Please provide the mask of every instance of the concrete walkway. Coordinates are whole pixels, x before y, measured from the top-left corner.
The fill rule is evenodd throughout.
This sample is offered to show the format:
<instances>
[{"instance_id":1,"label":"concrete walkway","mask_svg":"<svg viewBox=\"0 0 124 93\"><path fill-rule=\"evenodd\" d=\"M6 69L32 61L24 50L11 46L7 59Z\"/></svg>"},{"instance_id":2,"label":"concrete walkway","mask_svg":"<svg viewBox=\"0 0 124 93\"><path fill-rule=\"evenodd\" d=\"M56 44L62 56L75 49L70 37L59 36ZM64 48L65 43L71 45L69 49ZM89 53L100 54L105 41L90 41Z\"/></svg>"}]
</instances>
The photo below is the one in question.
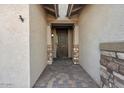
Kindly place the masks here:
<instances>
[{"instance_id":1,"label":"concrete walkway","mask_svg":"<svg viewBox=\"0 0 124 93\"><path fill-rule=\"evenodd\" d=\"M34 87L37 88L95 88L99 87L97 85L91 78L82 68L80 65L74 65L70 59L61 60L59 59L60 60L55 60L52 65L48 65L42 74L39 78Z\"/></svg>"}]
</instances>

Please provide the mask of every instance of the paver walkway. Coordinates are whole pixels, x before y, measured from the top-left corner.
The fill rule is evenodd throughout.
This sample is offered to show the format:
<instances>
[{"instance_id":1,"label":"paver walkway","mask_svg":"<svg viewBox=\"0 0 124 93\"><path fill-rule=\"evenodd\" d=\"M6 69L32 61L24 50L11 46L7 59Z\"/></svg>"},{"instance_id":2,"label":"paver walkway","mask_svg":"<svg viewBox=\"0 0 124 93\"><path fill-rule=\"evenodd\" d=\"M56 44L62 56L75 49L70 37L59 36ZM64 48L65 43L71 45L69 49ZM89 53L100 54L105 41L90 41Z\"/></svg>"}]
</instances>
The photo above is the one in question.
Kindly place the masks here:
<instances>
[{"instance_id":1,"label":"paver walkway","mask_svg":"<svg viewBox=\"0 0 124 93\"><path fill-rule=\"evenodd\" d=\"M39 78L34 87L35 88L97 88L98 86L91 78L83 69L80 65L75 65L73 64L71 59L58 59L60 60L55 60L52 65L48 65L42 74Z\"/></svg>"}]
</instances>

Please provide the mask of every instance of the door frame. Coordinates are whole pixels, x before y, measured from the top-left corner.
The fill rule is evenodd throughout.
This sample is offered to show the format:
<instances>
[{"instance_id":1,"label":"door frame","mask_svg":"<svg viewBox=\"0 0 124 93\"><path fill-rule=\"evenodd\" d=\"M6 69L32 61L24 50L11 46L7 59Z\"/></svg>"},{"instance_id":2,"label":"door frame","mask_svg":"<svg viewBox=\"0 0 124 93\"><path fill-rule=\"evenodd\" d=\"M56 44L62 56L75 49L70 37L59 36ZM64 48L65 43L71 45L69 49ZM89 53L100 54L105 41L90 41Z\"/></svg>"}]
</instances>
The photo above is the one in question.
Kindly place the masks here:
<instances>
[{"instance_id":1,"label":"door frame","mask_svg":"<svg viewBox=\"0 0 124 93\"><path fill-rule=\"evenodd\" d=\"M57 37L58 37L57 40L58 38L58 43L56 53L56 57L61 59L68 58L68 29L66 28L58 28L60 29L56 29ZM61 41L63 39L63 38L60 37L60 38L59 37L59 35L62 36L60 35L65 35L62 37L66 37L65 42L63 41ZM61 42L63 43L64 42L64 44L62 48ZM60 40L60 42L59 41L59 40L60 39L62 39ZM63 48L64 46L65 48L66 49ZM63 33L62 34L62 32L63 32Z\"/></svg>"}]
</instances>

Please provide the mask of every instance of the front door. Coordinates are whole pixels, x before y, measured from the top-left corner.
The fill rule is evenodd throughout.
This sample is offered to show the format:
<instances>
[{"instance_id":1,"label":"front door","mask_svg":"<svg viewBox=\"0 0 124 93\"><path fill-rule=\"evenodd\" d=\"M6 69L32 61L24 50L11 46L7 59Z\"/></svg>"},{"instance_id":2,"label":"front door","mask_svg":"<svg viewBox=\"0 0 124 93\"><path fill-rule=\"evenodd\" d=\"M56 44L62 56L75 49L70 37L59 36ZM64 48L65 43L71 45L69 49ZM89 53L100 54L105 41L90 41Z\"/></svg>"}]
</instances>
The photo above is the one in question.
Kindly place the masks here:
<instances>
[{"instance_id":1,"label":"front door","mask_svg":"<svg viewBox=\"0 0 124 93\"><path fill-rule=\"evenodd\" d=\"M67 58L68 56L68 30L66 29L57 29L58 42L57 51L57 58Z\"/></svg>"}]
</instances>

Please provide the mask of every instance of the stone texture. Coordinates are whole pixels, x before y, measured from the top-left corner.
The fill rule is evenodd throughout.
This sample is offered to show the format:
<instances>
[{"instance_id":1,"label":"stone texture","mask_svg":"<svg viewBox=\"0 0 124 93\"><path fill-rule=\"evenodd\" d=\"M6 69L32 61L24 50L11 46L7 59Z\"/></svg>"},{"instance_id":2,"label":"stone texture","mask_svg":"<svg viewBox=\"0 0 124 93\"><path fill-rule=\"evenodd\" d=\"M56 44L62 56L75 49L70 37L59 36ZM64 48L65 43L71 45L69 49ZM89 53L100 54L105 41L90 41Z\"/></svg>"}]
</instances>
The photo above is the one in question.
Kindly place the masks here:
<instances>
[{"instance_id":1,"label":"stone texture","mask_svg":"<svg viewBox=\"0 0 124 93\"><path fill-rule=\"evenodd\" d=\"M101 55L101 57L100 61L101 65L105 66L105 68L108 64L108 63L112 61L112 58L111 58L107 56Z\"/></svg>"},{"instance_id":2,"label":"stone texture","mask_svg":"<svg viewBox=\"0 0 124 93\"><path fill-rule=\"evenodd\" d=\"M48 45L47 48L47 54L48 58L47 56L48 60L48 64L52 64L53 60L52 47L52 45Z\"/></svg>"},{"instance_id":3,"label":"stone texture","mask_svg":"<svg viewBox=\"0 0 124 93\"><path fill-rule=\"evenodd\" d=\"M117 77L116 78L115 76L114 81L115 86L116 86L120 88L124 88L124 80L121 79Z\"/></svg>"},{"instance_id":4,"label":"stone texture","mask_svg":"<svg viewBox=\"0 0 124 93\"><path fill-rule=\"evenodd\" d=\"M114 71L118 72L119 66L120 65L114 62L109 62L107 66L108 71L111 71L109 72Z\"/></svg>"},{"instance_id":5,"label":"stone texture","mask_svg":"<svg viewBox=\"0 0 124 93\"><path fill-rule=\"evenodd\" d=\"M112 61L119 64L119 65L123 65L124 67L124 60L119 59L115 58L113 58Z\"/></svg>"},{"instance_id":6,"label":"stone texture","mask_svg":"<svg viewBox=\"0 0 124 93\"><path fill-rule=\"evenodd\" d=\"M119 79L124 80L124 76L118 73L114 72L113 71L113 75L116 77L121 78Z\"/></svg>"},{"instance_id":7,"label":"stone texture","mask_svg":"<svg viewBox=\"0 0 124 93\"><path fill-rule=\"evenodd\" d=\"M105 51L101 51L101 55L109 56L113 57L117 57L116 56L115 52Z\"/></svg>"},{"instance_id":8,"label":"stone texture","mask_svg":"<svg viewBox=\"0 0 124 93\"><path fill-rule=\"evenodd\" d=\"M114 58L112 53L114 53L109 51L111 53L109 54L107 50L106 53L104 50L104 53L100 53L103 55L101 55L100 64L101 64L100 68L101 82L100 86L102 87L115 88L117 87L120 88L124 87L124 75L123 77L124 73L124 59L123 61L120 57L119 59L119 56L123 57L123 56L121 53L120 56L118 52L116 52L115 51L115 55L117 53L117 57L116 55Z\"/></svg>"},{"instance_id":9,"label":"stone texture","mask_svg":"<svg viewBox=\"0 0 124 93\"><path fill-rule=\"evenodd\" d=\"M119 73L123 75L124 75L124 66L120 65L119 69Z\"/></svg>"},{"instance_id":10,"label":"stone texture","mask_svg":"<svg viewBox=\"0 0 124 93\"><path fill-rule=\"evenodd\" d=\"M119 59L117 58L113 58L113 62L120 64L118 65L123 65L124 67L124 60Z\"/></svg>"},{"instance_id":11,"label":"stone texture","mask_svg":"<svg viewBox=\"0 0 124 93\"><path fill-rule=\"evenodd\" d=\"M79 64L79 45L74 45L73 48L73 63L75 64Z\"/></svg>"},{"instance_id":12,"label":"stone texture","mask_svg":"<svg viewBox=\"0 0 124 93\"><path fill-rule=\"evenodd\" d=\"M101 84L102 82L101 87L108 87L108 80L102 76L100 76L101 78Z\"/></svg>"},{"instance_id":13,"label":"stone texture","mask_svg":"<svg viewBox=\"0 0 124 93\"><path fill-rule=\"evenodd\" d=\"M107 71L107 68L105 66L101 65L100 66L100 70L102 70L102 69L106 71Z\"/></svg>"},{"instance_id":14,"label":"stone texture","mask_svg":"<svg viewBox=\"0 0 124 93\"><path fill-rule=\"evenodd\" d=\"M101 77L101 87L103 88L107 87L110 88L115 87L114 84L114 77L111 73L109 76L109 78L102 77L104 76L102 74Z\"/></svg>"},{"instance_id":15,"label":"stone texture","mask_svg":"<svg viewBox=\"0 0 124 93\"><path fill-rule=\"evenodd\" d=\"M100 68L100 75L104 78L108 79L110 74L107 70L107 68L102 66Z\"/></svg>"},{"instance_id":16,"label":"stone texture","mask_svg":"<svg viewBox=\"0 0 124 93\"><path fill-rule=\"evenodd\" d=\"M102 58L100 61L101 65L106 66L107 66L108 62L104 59Z\"/></svg>"},{"instance_id":17,"label":"stone texture","mask_svg":"<svg viewBox=\"0 0 124 93\"><path fill-rule=\"evenodd\" d=\"M119 59L123 59L124 61L124 53L117 53L117 55Z\"/></svg>"},{"instance_id":18,"label":"stone texture","mask_svg":"<svg viewBox=\"0 0 124 93\"><path fill-rule=\"evenodd\" d=\"M42 74L39 78L34 87L35 88L45 88L43 87L48 88L82 88L86 87L89 88L87 87L92 88L97 88L98 86L92 79L83 69L79 64L74 65L71 59L60 59L58 60L54 60L53 64L52 65L48 65Z\"/></svg>"}]
</instances>

